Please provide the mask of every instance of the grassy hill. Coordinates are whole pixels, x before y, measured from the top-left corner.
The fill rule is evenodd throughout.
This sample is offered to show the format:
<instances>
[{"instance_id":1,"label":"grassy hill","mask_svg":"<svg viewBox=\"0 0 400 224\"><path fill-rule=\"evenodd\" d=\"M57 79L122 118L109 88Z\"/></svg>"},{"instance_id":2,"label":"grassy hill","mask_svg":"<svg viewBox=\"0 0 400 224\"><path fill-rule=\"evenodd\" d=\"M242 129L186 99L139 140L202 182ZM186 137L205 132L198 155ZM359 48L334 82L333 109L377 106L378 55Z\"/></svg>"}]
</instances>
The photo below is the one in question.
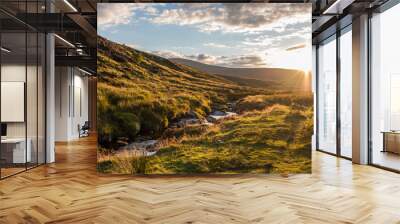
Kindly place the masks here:
<instances>
[{"instance_id":1,"label":"grassy hill","mask_svg":"<svg viewBox=\"0 0 400 224\"><path fill-rule=\"evenodd\" d=\"M166 59L130 48L130 47L118 44L99 37L98 42L98 97L99 123L104 124L99 128L100 140L106 144L116 142L118 138L124 137L132 140L138 135L151 135L160 136L162 132L168 125L170 121L186 116L189 112L194 113L199 117L203 117L214 108L224 107L225 102L237 100L246 95L266 93L269 91L241 86L224 78L203 73L186 66L174 63ZM108 147L116 147L109 144Z\"/></svg>"},{"instance_id":2,"label":"grassy hill","mask_svg":"<svg viewBox=\"0 0 400 224\"><path fill-rule=\"evenodd\" d=\"M98 37L98 121L99 149L98 168L100 172L144 174L187 173L296 173L309 172L311 168L312 98L310 93L298 92L280 91L264 87L272 83L266 82L261 85L251 80L243 80L239 77L232 79L217 75L211 75L190 67ZM235 111L240 115L209 125L193 125L185 127L170 126L172 123L189 116L200 118L205 117L215 110L225 110L232 102L235 106ZM120 147L142 139L158 139L157 154L150 156L140 156L131 152L122 153Z\"/></svg>"}]
</instances>

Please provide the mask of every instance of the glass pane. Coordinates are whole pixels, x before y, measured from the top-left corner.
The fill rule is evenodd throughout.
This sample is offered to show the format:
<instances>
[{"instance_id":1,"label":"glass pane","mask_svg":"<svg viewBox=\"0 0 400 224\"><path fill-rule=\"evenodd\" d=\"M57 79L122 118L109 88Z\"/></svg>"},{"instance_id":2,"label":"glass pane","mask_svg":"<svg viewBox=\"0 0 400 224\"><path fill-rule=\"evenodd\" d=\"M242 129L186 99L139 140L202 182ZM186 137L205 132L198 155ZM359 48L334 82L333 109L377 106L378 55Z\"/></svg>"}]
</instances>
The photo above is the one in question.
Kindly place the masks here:
<instances>
[{"instance_id":1,"label":"glass pane","mask_svg":"<svg viewBox=\"0 0 400 224\"><path fill-rule=\"evenodd\" d=\"M336 153L336 42L334 37L333 40L319 46L318 51L318 98L318 149L332 153Z\"/></svg>"},{"instance_id":2,"label":"glass pane","mask_svg":"<svg viewBox=\"0 0 400 224\"><path fill-rule=\"evenodd\" d=\"M400 170L400 107L399 103L400 89L400 65L398 57L398 52L400 52L400 45L397 43L400 38L400 32L392 27L398 27L398 21L400 21L400 5L396 5L390 9L380 14L375 15L372 19L372 61L372 77L371 84L372 90L371 97L372 111L371 115L372 125L372 163L393 169Z\"/></svg>"},{"instance_id":3,"label":"glass pane","mask_svg":"<svg viewBox=\"0 0 400 224\"><path fill-rule=\"evenodd\" d=\"M39 163L44 163L45 159L45 146L44 142L45 124L45 112L44 108L45 92L45 80L44 76L45 54L45 35L38 33L31 28L27 29L27 26L22 22L9 17L7 14L0 12L0 18L7 20L7 23L0 23L1 38L1 79L2 101L1 106L2 136L0 160L1 177L5 177L35 166ZM12 14L19 15L22 20L25 18L23 13L40 13L45 11L45 0L39 1L1 1L0 7Z\"/></svg>"},{"instance_id":4,"label":"glass pane","mask_svg":"<svg viewBox=\"0 0 400 224\"><path fill-rule=\"evenodd\" d=\"M26 88L26 76L27 72L26 61L26 33L1 33L1 40L2 47L1 68L1 115L2 129L1 150L2 172L2 177L8 176L24 170L27 161L29 162L31 158L31 153L29 145L26 144L25 94Z\"/></svg>"},{"instance_id":5,"label":"glass pane","mask_svg":"<svg viewBox=\"0 0 400 224\"><path fill-rule=\"evenodd\" d=\"M340 38L340 70L341 68L340 76L340 109L341 131L341 155L347 157L352 158L352 35L351 30L342 35Z\"/></svg>"},{"instance_id":6,"label":"glass pane","mask_svg":"<svg viewBox=\"0 0 400 224\"><path fill-rule=\"evenodd\" d=\"M38 66L37 68L38 60L38 48L37 50L38 42L38 38L37 33L27 33L27 50L27 61L27 80L26 84L27 88L26 100L27 106L27 133L28 151L30 147L31 153L28 154L30 157L27 164L28 168L33 167L37 165L38 155L37 133L38 131L38 118L37 120L38 113L38 109L37 105L38 101L38 91L37 83L38 77Z\"/></svg>"},{"instance_id":7,"label":"glass pane","mask_svg":"<svg viewBox=\"0 0 400 224\"><path fill-rule=\"evenodd\" d=\"M38 163L41 164L45 163L45 56L46 58L45 49L45 35L40 33L39 32L38 39L39 37L38 46L38 75L37 79L38 83L38 141L37 146L38 144Z\"/></svg>"}]
</instances>

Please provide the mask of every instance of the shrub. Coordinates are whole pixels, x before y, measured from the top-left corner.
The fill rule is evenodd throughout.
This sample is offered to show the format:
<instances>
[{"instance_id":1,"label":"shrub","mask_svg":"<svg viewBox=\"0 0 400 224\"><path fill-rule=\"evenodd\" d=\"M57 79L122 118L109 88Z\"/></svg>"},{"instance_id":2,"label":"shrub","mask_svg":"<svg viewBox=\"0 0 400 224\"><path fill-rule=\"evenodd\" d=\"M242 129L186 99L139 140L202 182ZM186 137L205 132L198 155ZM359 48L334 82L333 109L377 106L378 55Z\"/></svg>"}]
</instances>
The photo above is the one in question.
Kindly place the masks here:
<instances>
[{"instance_id":1,"label":"shrub","mask_svg":"<svg viewBox=\"0 0 400 224\"><path fill-rule=\"evenodd\" d=\"M141 122L142 132L148 135L156 136L161 134L161 131L165 129L168 125L168 120L165 116L158 114L158 111L151 108L142 108L140 112L140 118Z\"/></svg>"}]
</instances>

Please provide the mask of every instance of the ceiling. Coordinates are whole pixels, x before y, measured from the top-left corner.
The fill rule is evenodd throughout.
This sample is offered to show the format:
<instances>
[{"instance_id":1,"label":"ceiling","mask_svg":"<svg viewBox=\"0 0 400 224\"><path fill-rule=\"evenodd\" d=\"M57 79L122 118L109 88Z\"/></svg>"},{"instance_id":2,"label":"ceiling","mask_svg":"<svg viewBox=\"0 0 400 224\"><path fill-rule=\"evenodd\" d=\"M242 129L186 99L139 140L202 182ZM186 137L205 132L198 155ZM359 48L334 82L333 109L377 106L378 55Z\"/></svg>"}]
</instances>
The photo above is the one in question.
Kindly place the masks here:
<instances>
[{"instance_id":1,"label":"ceiling","mask_svg":"<svg viewBox=\"0 0 400 224\"><path fill-rule=\"evenodd\" d=\"M96 68L96 59L97 33L96 29L97 23L96 0L36 0L32 1L28 0L0 0L0 24L3 35L3 45L13 50L8 55L9 58L18 58L17 56L26 55L25 48L25 31L28 38L30 32L37 33L50 32L56 34L55 43L56 65L68 65L78 66L95 74ZM36 48L29 44L27 50L28 54Z\"/></svg>"},{"instance_id":2,"label":"ceiling","mask_svg":"<svg viewBox=\"0 0 400 224\"><path fill-rule=\"evenodd\" d=\"M365 13L372 11L388 1L389 0L313 0L313 14L312 21L313 19L312 28L313 40L313 44L316 44L332 35L333 34L352 23L353 18Z\"/></svg>"},{"instance_id":3,"label":"ceiling","mask_svg":"<svg viewBox=\"0 0 400 224\"><path fill-rule=\"evenodd\" d=\"M93 72L96 70L97 20L96 3L129 2L165 2L165 0L154 1L94 0L46 0L36 0L32 1L22 0L0 0L0 24L1 28L4 33L14 33L16 44L18 46L19 36L15 33L28 31L53 32L58 35L55 42L56 46L56 64L61 65L71 65L71 61L77 66L85 67ZM353 17L359 14L382 4L388 0L271 0L267 2L281 3L287 2L296 3L311 3L313 10L312 23L313 43L317 43L328 36L332 35L337 29L350 23ZM174 0L177 2L196 2L197 0ZM242 2L266 2L262 0L244 1ZM210 0L207 2L222 2L219 0ZM235 2L232 0L222 0L226 2ZM198 0L200 3L208 0Z\"/></svg>"}]
</instances>

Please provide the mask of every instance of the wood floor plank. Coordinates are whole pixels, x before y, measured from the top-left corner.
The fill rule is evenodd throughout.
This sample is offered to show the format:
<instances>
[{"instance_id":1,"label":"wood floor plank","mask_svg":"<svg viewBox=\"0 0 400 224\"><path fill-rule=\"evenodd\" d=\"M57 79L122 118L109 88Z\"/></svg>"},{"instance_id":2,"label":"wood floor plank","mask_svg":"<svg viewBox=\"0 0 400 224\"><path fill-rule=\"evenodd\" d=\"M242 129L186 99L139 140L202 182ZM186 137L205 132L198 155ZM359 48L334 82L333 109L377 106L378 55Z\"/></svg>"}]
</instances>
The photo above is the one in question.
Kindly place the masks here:
<instances>
[{"instance_id":1,"label":"wood floor plank","mask_svg":"<svg viewBox=\"0 0 400 224\"><path fill-rule=\"evenodd\" d=\"M96 173L96 137L91 137L66 144L56 144L56 163L40 167L4 180L0 181L0 223L165 223L308 223L400 223L400 175L372 167L355 165L348 161L318 152L313 152L313 175L306 174L283 177L276 175L249 175L218 177L191 176L187 177L135 177L124 175L105 175Z\"/></svg>"}]
</instances>

